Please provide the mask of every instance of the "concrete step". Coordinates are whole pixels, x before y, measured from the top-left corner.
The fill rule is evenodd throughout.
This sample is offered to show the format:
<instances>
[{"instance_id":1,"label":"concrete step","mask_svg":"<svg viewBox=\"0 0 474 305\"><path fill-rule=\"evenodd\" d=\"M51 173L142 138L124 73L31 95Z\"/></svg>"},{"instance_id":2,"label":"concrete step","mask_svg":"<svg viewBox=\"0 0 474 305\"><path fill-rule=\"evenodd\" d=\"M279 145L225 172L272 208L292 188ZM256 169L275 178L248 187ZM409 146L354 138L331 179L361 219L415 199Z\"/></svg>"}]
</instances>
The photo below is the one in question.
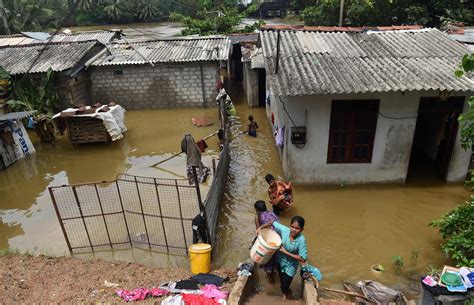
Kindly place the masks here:
<instances>
[{"instance_id":1,"label":"concrete step","mask_svg":"<svg viewBox=\"0 0 474 305\"><path fill-rule=\"evenodd\" d=\"M252 295L248 298L244 304L247 305L262 305L266 304L273 305L290 305L288 304L297 305L304 305L304 303L300 300L284 300L281 295L274 295L268 294L264 292L260 292Z\"/></svg>"}]
</instances>

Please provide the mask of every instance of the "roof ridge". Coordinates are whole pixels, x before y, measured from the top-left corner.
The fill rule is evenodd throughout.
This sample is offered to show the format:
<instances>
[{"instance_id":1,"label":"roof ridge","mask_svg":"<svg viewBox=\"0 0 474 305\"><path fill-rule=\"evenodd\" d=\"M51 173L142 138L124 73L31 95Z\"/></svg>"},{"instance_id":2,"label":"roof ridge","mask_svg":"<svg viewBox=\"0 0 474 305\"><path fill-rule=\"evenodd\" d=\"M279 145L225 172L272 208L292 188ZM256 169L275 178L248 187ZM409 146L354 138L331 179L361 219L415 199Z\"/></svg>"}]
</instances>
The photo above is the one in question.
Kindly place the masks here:
<instances>
[{"instance_id":1,"label":"roof ridge","mask_svg":"<svg viewBox=\"0 0 474 305\"><path fill-rule=\"evenodd\" d=\"M0 49L11 48L23 48L40 46L61 45L67 45L85 43L100 43L100 41L96 39L90 39L92 40L72 41L67 41L47 42L47 41L35 43L26 44L12 45L8 45L0 46Z\"/></svg>"}]
</instances>

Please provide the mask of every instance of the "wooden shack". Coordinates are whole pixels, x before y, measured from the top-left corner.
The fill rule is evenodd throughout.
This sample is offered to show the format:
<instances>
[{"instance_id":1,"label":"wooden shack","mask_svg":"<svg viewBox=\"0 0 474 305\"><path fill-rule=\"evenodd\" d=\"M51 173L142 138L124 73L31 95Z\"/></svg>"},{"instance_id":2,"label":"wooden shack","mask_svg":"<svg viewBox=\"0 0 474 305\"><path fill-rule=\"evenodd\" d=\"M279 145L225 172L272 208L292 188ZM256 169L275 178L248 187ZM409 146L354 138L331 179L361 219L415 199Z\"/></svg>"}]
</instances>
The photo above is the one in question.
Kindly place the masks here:
<instances>
[{"instance_id":1,"label":"wooden shack","mask_svg":"<svg viewBox=\"0 0 474 305\"><path fill-rule=\"evenodd\" d=\"M107 107L106 105L95 108L87 106L80 110L76 108L69 108L55 115L53 118L61 131L67 128L68 139L72 145L113 141L121 139L127 130L124 124L124 117L125 109L118 105Z\"/></svg>"}]
</instances>

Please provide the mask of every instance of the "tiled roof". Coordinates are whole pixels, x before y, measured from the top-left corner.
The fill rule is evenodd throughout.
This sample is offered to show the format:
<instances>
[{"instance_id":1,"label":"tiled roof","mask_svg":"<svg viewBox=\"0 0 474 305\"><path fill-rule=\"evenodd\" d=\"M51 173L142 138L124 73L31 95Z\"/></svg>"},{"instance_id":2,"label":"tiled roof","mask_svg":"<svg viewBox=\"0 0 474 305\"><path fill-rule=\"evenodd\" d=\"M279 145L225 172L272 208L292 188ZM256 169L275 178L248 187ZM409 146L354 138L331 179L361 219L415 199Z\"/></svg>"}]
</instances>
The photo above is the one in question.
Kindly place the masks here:
<instances>
[{"instance_id":1,"label":"tiled roof","mask_svg":"<svg viewBox=\"0 0 474 305\"><path fill-rule=\"evenodd\" d=\"M58 34L52 37L51 42L72 42L89 41L96 40L104 44L109 42L116 36L118 36L118 33L114 31L90 31L88 32L84 32L72 34ZM26 34L8 35L4 36L0 36L0 47L7 46L16 46L21 45L34 44L47 43L49 39L44 40L40 40L32 38ZM48 34L46 33L39 33L42 34Z\"/></svg>"},{"instance_id":2,"label":"tiled roof","mask_svg":"<svg viewBox=\"0 0 474 305\"><path fill-rule=\"evenodd\" d=\"M174 39L158 40L154 41L131 43L116 43L107 45L108 52L97 58L91 66L127 65L146 64L150 62L155 63L169 63L186 62L209 61L220 61L227 60L229 56L230 42L228 38L224 36L211 36L207 37L186 37Z\"/></svg>"},{"instance_id":3,"label":"tiled roof","mask_svg":"<svg viewBox=\"0 0 474 305\"><path fill-rule=\"evenodd\" d=\"M42 44L17 46L15 47L4 47L0 48L0 65L6 69L9 73L13 75L17 74L45 72L51 67L53 71L63 71L75 67L93 47L99 44L97 41L88 41L84 42L60 43L52 43L48 45Z\"/></svg>"},{"instance_id":4,"label":"tiled roof","mask_svg":"<svg viewBox=\"0 0 474 305\"><path fill-rule=\"evenodd\" d=\"M391 31L385 32L371 31L359 33L335 32L328 33L297 31L280 31L281 35L278 74L275 74L277 41L277 31L263 31L260 38L268 77L274 93L281 95L346 94L356 93L425 90L474 91L474 81L465 76L458 78L453 74L460 62L461 57L469 51L465 46L449 39L446 35L435 29L409 31Z\"/></svg>"}]
</instances>

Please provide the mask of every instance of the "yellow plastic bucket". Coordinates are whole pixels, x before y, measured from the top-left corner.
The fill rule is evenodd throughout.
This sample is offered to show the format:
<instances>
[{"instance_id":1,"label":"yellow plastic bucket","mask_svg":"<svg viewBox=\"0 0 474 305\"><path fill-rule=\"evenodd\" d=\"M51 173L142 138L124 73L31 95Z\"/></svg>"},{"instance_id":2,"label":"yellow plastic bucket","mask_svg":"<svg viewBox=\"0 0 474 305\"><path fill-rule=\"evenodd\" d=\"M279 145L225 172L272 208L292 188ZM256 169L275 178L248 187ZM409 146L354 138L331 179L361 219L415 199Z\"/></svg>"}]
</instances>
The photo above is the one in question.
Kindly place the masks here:
<instances>
[{"instance_id":1,"label":"yellow plastic bucket","mask_svg":"<svg viewBox=\"0 0 474 305\"><path fill-rule=\"evenodd\" d=\"M194 244L190 246L188 251L189 253L191 273L195 274L204 273L209 273L211 270L211 252L212 248L211 245L203 243L197 243L199 244Z\"/></svg>"}]
</instances>

